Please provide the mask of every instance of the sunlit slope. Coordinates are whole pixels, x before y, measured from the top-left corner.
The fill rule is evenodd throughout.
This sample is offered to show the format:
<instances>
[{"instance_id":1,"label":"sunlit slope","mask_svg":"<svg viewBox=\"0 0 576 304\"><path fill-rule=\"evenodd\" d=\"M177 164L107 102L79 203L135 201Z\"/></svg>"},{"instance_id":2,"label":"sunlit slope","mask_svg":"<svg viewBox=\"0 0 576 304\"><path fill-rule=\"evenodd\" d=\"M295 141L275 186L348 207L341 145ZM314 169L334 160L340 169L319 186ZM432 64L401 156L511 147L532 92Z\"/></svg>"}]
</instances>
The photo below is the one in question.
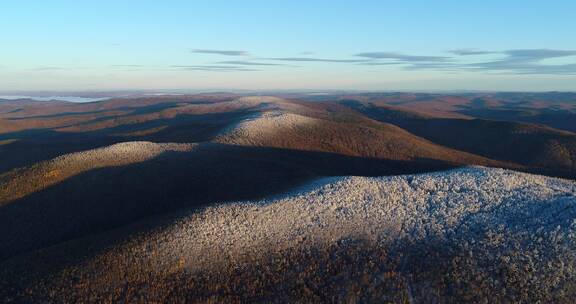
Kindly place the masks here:
<instances>
[{"instance_id":1,"label":"sunlit slope","mask_svg":"<svg viewBox=\"0 0 576 304\"><path fill-rule=\"evenodd\" d=\"M271 301L334 300L444 302L518 302L539 300L545 302L565 302L572 298L576 282L573 270L576 265L576 183L570 181L497 169L471 167L436 173L390 177L348 177L321 179L282 196L265 200L210 207L200 212L179 215L160 228L132 237L86 259L77 259L83 255L79 245L86 241L76 241L2 263L3 285L14 270L21 276L16 299L62 301L138 301L142 300L173 301L225 301L265 299ZM70 250L78 255L73 263L37 281L26 279L27 274L44 273L48 267L42 261L49 261ZM92 241L111 239L109 236L94 236Z\"/></svg>"},{"instance_id":2,"label":"sunlit slope","mask_svg":"<svg viewBox=\"0 0 576 304\"><path fill-rule=\"evenodd\" d=\"M0 206L60 182L83 172L100 168L119 166L124 166L149 160L165 152L176 151L180 152L191 151L195 145L187 144L163 143L159 144L150 142L124 142L107 147L64 155L51 160L39 163L29 167L16 169L4 174L0 175Z\"/></svg>"},{"instance_id":3,"label":"sunlit slope","mask_svg":"<svg viewBox=\"0 0 576 304\"><path fill-rule=\"evenodd\" d=\"M367 121L341 121L311 117L297 114L282 112L268 112L258 117L247 119L214 140L221 143L248 146L269 147L300 150L329 152L355 156L396 160L433 160L464 164L497 165L497 162L467 153L443 147L413 135L402 129L393 125Z\"/></svg>"}]
</instances>

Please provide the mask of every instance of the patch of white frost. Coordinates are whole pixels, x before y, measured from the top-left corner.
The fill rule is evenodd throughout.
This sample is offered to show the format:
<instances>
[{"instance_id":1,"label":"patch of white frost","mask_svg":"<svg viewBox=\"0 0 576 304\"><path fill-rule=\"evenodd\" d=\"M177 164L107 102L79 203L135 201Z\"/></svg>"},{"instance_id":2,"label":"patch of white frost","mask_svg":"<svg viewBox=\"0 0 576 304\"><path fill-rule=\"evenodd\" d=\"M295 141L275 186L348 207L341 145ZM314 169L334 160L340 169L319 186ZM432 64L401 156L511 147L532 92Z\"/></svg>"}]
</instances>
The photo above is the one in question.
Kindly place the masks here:
<instances>
[{"instance_id":1,"label":"patch of white frost","mask_svg":"<svg viewBox=\"0 0 576 304\"><path fill-rule=\"evenodd\" d=\"M296 114L280 112L281 111L272 111L270 112L265 112L257 116L246 119L229 129L223 134L216 137L214 141L219 143L245 145L256 144L282 132L288 132L294 129L309 126L317 123L317 119L312 118Z\"/></svg>"},{"instance_id":2,"label":"patch of white frost","mask_svg":"<svg viewBox=\"0 0 576 304\"><path fill-rule=\"evenodd\" d=\"M312 246L327 246L343 239L366 239L381 245L390 246L399 242L418 243L432 238L438 241L478 242L486 236L477 234L492 231L508 242L525 241L525 233L535 236L527 241L538 247L538 239L561 226L560 233L572 241L562 244L575 253L576 221L576 183L571 181L492 168L468 167L444 172L388 177L347 177L319 180L301 192L294 192L269 200L229 204L209 208L180 220L169 229L149 237L144 247L154 249L153 264L163 269L176 261L188 260L188 268L197 270L217 267L223 261L230 263L248 256L253 258L289 248ZM539 252L546 252L548 248L539 248ZM532 255L531 250L521 254Z\"/></svg>"}]
</instances>

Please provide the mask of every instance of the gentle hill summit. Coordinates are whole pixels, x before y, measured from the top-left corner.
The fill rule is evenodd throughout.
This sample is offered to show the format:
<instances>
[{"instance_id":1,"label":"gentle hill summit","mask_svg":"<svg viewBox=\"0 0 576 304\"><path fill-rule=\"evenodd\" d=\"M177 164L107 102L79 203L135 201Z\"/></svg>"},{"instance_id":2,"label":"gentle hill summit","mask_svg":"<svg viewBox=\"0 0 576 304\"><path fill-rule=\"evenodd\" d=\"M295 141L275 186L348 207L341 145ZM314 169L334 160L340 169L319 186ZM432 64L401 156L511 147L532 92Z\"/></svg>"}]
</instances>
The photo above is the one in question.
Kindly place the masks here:
<instances>
[{"instance_id":1,"label":"gentle hill summit","mask_svg":"<svg viewBox=\"0 0 576 304\"><path fill-rule=\"evenodd\" d=\"M444 172L381 178L349 177L321 179L283 195L265 200L210 207L200 212L176 216L171 220L164 218L162 228L128 237L129 230L112 231L107 234L126 235L121 242L85 259L82 243L119 239L105 234L63 244L32 255L25 255L1 264L0 284L7 284L7 278L17 273L20 278L16 286L15 299L31 301L76 301L89 298L110 301L138 301L144 299L162 301L206 300L227 301L263 298L287 301L310 299L340 301L352 296L355 290L362 290L360 297L366 301L380 300L429 302L442 301L455 302L485 299L496 302L537 300L545 302L561 302L574 296L574 275L571 270L576 266L573 219L576 215L576 182L498 169L471 167ZM56 261L58 256L72 249L79 262L47 267L43 261ZM38 280L31 278L38 273L45 274ZM67 288L72 284L86 288Z\"/></svg>"}]
</instances>

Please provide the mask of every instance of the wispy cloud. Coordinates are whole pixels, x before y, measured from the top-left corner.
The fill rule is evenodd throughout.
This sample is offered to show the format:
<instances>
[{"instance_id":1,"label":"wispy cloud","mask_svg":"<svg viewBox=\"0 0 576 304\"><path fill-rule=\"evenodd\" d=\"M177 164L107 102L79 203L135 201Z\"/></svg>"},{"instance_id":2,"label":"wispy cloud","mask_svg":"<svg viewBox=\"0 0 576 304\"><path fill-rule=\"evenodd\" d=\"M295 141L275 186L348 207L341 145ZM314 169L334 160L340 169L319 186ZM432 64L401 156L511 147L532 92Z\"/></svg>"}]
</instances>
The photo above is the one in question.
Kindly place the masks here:
<instances>
[{"instance_id":1,"label":"wispy cloud","mask_svg":"<svg viewBox=\"0 0 576 304\"><path fill-rule=\"evenodd\" d=\"M195 49L191 50L192 53L207 54L212 54L228 56L247 56L250 54L249 53L245 51L235 50L225 50L205 49Z\"/></svg>"},{"instance_id":2,"label":"wispy cloud","mask_svg":"<svg viewBox=\"0 0 576 304\"><path fill-rule=\"evenodd\" d=\"M511 59L527 61L535 61L550 58L564 57L571 56L576 56L576 50L565 50L543 49L518 49L505 51L503 53L509 56Z\"/></svg>"},{"instance_id":3,"label":"wispy cloud","mask_svg":"<svg viewBox=\"0 0 576 304\"><path fill-rule=\"evenodd\" d=\"M367 52L361 53L355 55L355 56L367 58L372 59L388 59L395 60L401 62L438 62L447 61L451 59L450 57L442 56L426 56L410 55L398 53L390 52Z\"/></svg>"},{"instance_id":4,"label":"wispy cloud","mask_svg":"<svg viewBox=\"0 0 576 304\"><path fill-rule=\"evenodd\" d=\"M361 57L370 58L374 61L360 63L364 65L379 65L402 64L402 69L407 70L427 70L448 71L455 72L459 71L474 72L490 72L520 74L576 75L576 57L570 62L559 64L546 64L544 61L548 59L576 56L576 50L532 49L520 49L500 51L488 51L468 49L460 49L448 51L454 56L422 56L408 55L399 53L383 52L360 53L355 55ZM466 62L465 57L473 55L491 55L492 59L476 62Z\"/></svg>"},{"instance_id":5,"label":"wispy cloud","mask_svg":"<svg viewBox=\"0 0 576 304\"><path fill-rule=\"evenodd\" d=\"M229 65L174 65L170 67L178 70L195 71L221 72L237 72L256 71L260 71L256 69L241 67Z\"/></svg>"},{"instance_id":6,"label":"wispy cloud","mask_svg":"<svg viewBox=\"0 0 576 304\"><path fill-rule=\"evenodd\" d=\"M195 49L191 52L232 56L247 56L238 60L230 60L194 65L175 65L170 67L171 69L193 71L228 72L236 72L259 71L258 67L268 67L291 66L290 62L297 62L304 66L308 63L324 63L347 64L366 66L395 66L399 69L412 71L419 70L454 72L472 72L524 74L576 75L576 50L560 50L544 49L517 49L500 51L471 49L457 49L446 51L447 55L437 54L432 55L420 54L416 55L397 52L380 51L376 52L363 52L355 54L350 58L329 58L310 56L284 57L251 57L247 51L227 50ZM113 65L113 67L126 68L145 68L145 65L128 64L124 65ZM560 58L552 65L546 60ZM43 67L47 70L57 68L51 67Z\"/></svg>"},{"instance_id":7,"label":"wispy cloud","mask_svg":"<svg viewBox=\"0 0 576 304\"><path fill-rule=\"evenodd\" d=\"M457 49L453 50L450 50L449 53L460 56L477 55L479 55L494 54L499 52L489 51L485 51L473 49Z\"/></svg>"},{"instance_id":8,"label":"wispy cloud","mask_svg":"<svg viewBox=\"0 0 576 304\"><path fill-rule=\"evenodd\" d=\"M249 61L220 61L222 62L217 62L217 64L228 64L235 65L254 66L287 66L286 64L268 63L259 62Z\"/></svg>"},{"instance_id":9,"label":"wispy cloud","mask_svg":"<svg viewBox=\"0 0 576 304\"><path fill-rule=\"evenodd\" d=\"M267 60L281 61L296 62L318 62L339 63L353 63L366 62L366 60L352 59L331 59L321 58L301 57L278 57L274 58L264 58Z\"/></svg>"},{"instance_id":10,"label":"wispy cloud","mask_svg":"<svg viewBox=\"0 0 576 304\"><path fill-rule=\"evenodd\" d=\"M483 62L461 65L460 68L467 70L495 71L502 72L509 72L519 74L559 74L576 75L576 59L573 63L555 64L544 64L543 61L547 59L576 56L576 50L531 49L520 49L516 50L509 50L497 53L505 57L499 59Z\"/></svg>"},{"instance_id":11,"label":"wispy cloud","mask_svg":"<svg viewBox=\"0 0 576 304\"><path fill-rule=\"evenodd\" d=\"M404 65L407 63L403 62L393 61L394 62L371 61L367 61L363 62L357 63L358 65L375 66L387 66L400 65Z\"/></svg>"}]
</instances>

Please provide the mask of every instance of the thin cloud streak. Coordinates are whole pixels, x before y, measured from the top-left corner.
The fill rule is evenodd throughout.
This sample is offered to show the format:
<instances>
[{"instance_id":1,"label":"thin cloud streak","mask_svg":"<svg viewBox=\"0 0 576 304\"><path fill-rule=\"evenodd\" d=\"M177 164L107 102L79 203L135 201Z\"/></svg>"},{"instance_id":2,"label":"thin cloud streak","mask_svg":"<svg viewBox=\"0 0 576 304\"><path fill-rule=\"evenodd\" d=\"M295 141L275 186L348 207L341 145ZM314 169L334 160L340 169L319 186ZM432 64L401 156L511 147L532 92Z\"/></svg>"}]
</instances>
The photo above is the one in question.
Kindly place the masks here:
<instances>
[{"instance_id":1,"label":"thin cloud streak","mask_svg":"<svg viewBox=\"0 0 576 304\"><path fill-rule=\"evenodd\" d=\"M362 53L356 55L358 56L371 58L375 60L364 65L387 65L393 63L404 64L402 70L428 70L458 72L491 72L517 74L525 75L530 74L553 75L576 75L576 61L563 64L543 64L542 61L549 59L576 56L576 50L534 49L520 49L500 51L488 51L464 49L448 51L456 56L449 57L441 56L416 56L397 53L382 52ZM486 61L471 63L466 63L458 62L459 58L473 55L494 55L502 57Z\"/></svg>"},{"instance_id":2,"label":"thin cloud streak","mask_svg":"<svg viewBox=\"0 0 576 304\"><path fill-rule=\"evenodd\" d=\"M517 49L500 51L471 49L462 48L446 51L447 56L435 55L415 55L403 53L386 51L364 52L354 54L355 58L328 58L304 56L300 57L249 57L244 60L227 60L203 65L175 66L171 67L179 70L236 72L249 71L259 71L255 67L294 66L283 62L352 64L362 66L392 66L397 66L399 70L413 71L422 70L452 72L472 72L518 74L576 75L576 61L562 64L545 64L544 61L548 59L576 56L576 50L536 49ZM248 56L247 51L229 50L195 49L193 53L200 53L230 56ZM138 65L125 65L125 67L138 67ZM470 55L474 60L469 60ZM478 63L478 58L483 59Z\"/></svg>"},{"instance_id":3,"label":"thin cloud streak","mask_svg":"<svg viewBox=\"0 0 576 304\"><path fill-rule=\"evenodd\" d=\"M486 51L471 49L454 49L456 50L452 50L448 51L449 53L460 56L479 55L496 54L499 52L490 51Z\"/></svg>"},{"instance_id":4,"label":"thin cloud streak","mask_svg":"<svg viewBox=\"0 0 576 304\"><path fill-rule=\"evenodd\" d=\"M576 75L576 63L557 64L553 65L547 64L542 64L542 60L565 57L576 56L576 50L570 50L536 49L518 49L516 50L509 50L498 53L505 56L503 59L484 62L462 65L462 69L473 70L507 72L518 74L545 74L568 75Z\"/></svg>"},{"instance_id":5,"label":"thin cloud streak","mask_svg":"<svg viewBox=\"0 0 576 304\"><path fill-rule=\"evenodd\" d=\"M367 61L369 62L363 62L357 63L357 65L372 66L389 66L400 65L404 65L407 63L403 62L396 62L398 61L390 62L371 61Z\"/></svg>"},{"instance_id":6,"label":"thin cloud streak","mask_svg":"<svg viewBox=\"0 0 576 304\"><path fill-rule=\"evenodd\" d=\"M442 56L424 56L410 55L398 53L390 52L367 52L363 53L359 53L354 56L378 60L381 59L388 59L395 60L403 62L440 62L447 61L451 59L450 57Z\"/></svg>"},{"instance_id":7,"label":"thin cloud streak","mask_svg":"<svg viewBox=\"0 0 576 304\"><path fill-rule=\"evenodd\" d=\"M198 71L221 72L237 72L256 71L260 71L256 69L227 65L174 65L170 67L177 70L194 71Z\"/></svg>"},{"instance_id":8,"label":"thin cloud streak","mask_svg":"<svg viewBox=\"0 0 576 304\"><path fill-rule=\"evenodd\" d=\"M289 66L285 64L268 63L249 61L220 61L222 62L217 62L217 64L229 64L236 65L255 66Z\"/></svg>"},{"instance_id":9,"label":"thin cloud streak","mask_svg":"<svg viewBox=\"0 0 576 304\"><path fill-rule=\"evenodd\" d=\"M565 50L543 49L518 49L514 50L509 50L502 53L507 54L510 58L530 61L533 60L541 60L543 59L554 58L572 56L576 56L576 50Z\"/></svg>"},{"instance_id":10,"label":"thin cloud streak","mask_svg":"<svg viewBox=\"0 0 576 304\"><path fill-rule=\"evenodd\" d=\"M354 63L364 62L368 61L364 59L363 60L355 59L329 59L321 58L301 57L278 57L274 58L262 58L265 60L281 61L298 62L317 62L338 63Z\"/></svg>"},{"instance_id":11,"label":"thin cloud streak","mask_svg":"<svg viewBox=\"0 0 576 304\"><path fill-rule=\"evenodd\" d=\"M211 54L227 56L247 56L250 54L249 53L245 51L235 50L225 50L205 49L195 49L191 50L192 53L203 54Z\"/></svg>"}]
</instances>

